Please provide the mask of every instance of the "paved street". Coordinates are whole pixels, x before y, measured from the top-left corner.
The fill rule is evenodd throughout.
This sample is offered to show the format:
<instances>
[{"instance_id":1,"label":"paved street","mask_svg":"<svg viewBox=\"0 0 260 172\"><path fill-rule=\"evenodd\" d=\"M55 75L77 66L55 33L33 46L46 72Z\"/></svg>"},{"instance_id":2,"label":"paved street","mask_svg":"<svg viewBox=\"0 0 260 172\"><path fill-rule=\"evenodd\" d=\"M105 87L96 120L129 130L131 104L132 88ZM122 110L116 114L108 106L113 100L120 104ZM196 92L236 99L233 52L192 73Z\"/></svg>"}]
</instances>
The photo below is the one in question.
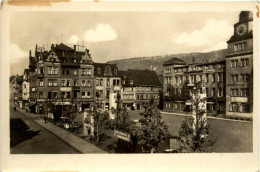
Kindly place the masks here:
<instances>
[{"instance_id":1,"label":"paved street","mask_svg":"<svg viewBox=\"0 0 260 172\"><path fill-rule=\"evenodd\" d=\"M51 133L34 122L33 120L37 119L42 117L33 117L29 118L24 116L24 115L17 111L13 111L13 109L11 109L10 114L11 122L10 120L11 134L11 154L68 154L66 153L73 154L78 153L78 151L77 151L57 137Z\"/></svg>"},{"instance_id":2,"label":"paved street","mask_svg":"<svg viewBox=\"0 0 260 172\"><path fill-rule=\"evenodd\" d=\"M253 123L248 121L225 120L219 119L208 119L208 122L211 127L210 130L210 135L214 137L216 140L216 142L210 151L211 152L251 152L253 151ZM162 117L164 121L168 124L170 132L173 135L178 135L178 133L180 126L181 122L184 118L184 116L175 115L171 114L162 114ZM131 119L136 119L140 118L140 114L139 116L137 112L129 111L129 115Z\"/></svg>"}]
</instances>

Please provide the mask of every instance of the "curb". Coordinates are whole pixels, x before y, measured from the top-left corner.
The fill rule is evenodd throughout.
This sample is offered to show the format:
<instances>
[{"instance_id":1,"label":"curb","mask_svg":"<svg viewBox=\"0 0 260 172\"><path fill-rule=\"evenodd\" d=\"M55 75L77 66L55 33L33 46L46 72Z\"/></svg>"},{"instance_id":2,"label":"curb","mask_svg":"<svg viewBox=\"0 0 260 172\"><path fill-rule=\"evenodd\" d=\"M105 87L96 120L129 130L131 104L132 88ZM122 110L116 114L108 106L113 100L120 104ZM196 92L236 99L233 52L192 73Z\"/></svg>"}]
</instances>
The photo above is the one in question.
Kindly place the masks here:
<instances>
[{"instance_id":1,"label":"curb","mask_svg":"<svg viewBox=\"0 0 260 172\"><path fill-rule=\"evenodd\" d=\"M215 117L209 116L207 116L208 119L223 120L231 121L240 122L253 122L249 120L242 118L244 119L236 119L222 118ZM186 117L191 115L182 114L178 113L174 113L161 111L160 113L167 115L171 115L182 116Z\"/></svg>"}]
</instances>

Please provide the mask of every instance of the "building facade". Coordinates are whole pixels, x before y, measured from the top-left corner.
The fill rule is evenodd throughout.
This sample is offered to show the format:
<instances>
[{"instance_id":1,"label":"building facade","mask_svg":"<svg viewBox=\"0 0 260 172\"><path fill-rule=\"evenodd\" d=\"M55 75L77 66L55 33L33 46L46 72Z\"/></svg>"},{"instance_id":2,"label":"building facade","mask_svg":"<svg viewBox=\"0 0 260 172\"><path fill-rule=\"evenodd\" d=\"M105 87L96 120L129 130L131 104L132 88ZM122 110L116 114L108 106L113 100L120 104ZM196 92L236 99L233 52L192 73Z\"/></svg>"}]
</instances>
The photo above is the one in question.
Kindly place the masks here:
<instances>
[{"instance_id":1,"label":"building facade","mask_svg":"<svg viewBox=\"0 0 260 172\"><path fill-rule=\"evenodd\" d=\"M134 70L130 69L127 71L120 71L120 75L122 80L122 84L121 95L122 104L130 110L143 110L142 104L146 102L152 97L159 103L159 99L160 91L162 90L162 86L160 81L155 71L145 70Z\"/></svg>"},{"instance_id":2,"label":"building facade","mask_svg":"<svg viewBox=\"0 0 260 172\"><path fill-rule=\"evenodd\" d=\"M71 105L72 102L77 102L80 111L85 109L83 108L88 108L94 99L94 67L92 59L88 49L85 49L85 51L77 51L76 47L75 45L73 49L62 43L58 45L52 45L50 51L46 51L42 49L38 49L36 45L35 53L35 57L32 57L30 52L30 62L29 66L30 70L30 105L32 108L31 110L37 113L42 113L46 112L48 103L51 103L56 106L64 106Z\"/></svg>"},{"instance_id":3,"label":"building facade","mask_svg":"<svg viewBox=\"0 0 260 172\"><path fill-rule=\"evenodd\" d=\"M164 111L170 111L175 112L190 111L191 100L190 99L192 89L197 85L200 87L200 92L207 95L207 110L208 114L216 115L225 113L225 59L211 62L206 61L203 63L194 63L186 65L186 63L175 57L165 62L164 65L165 68L163 78L164 76Z\"/></svg>"},{"instance_id":4,"label":"building facade","mask_svg":"<svg viewBox=\"0 0 260 172\"><path fill-rule=\"evenodd\" d=\"M29 76L30 72L29 69L25 69L24 72L23 77L22 90L22 94L23 106L22 104L23 108L29 109L28 108L28 104L30 93L29 95L30 91Z\"/></svg>"},{"instance_id":5,"label":"building facade","mask_svg":"<svg viewBox=\"0 0 260 172\"><path fill-rule=\"evenodd\" d=\"M95 86L95 99L101 101L103 110L110 111L112 107L115 107L115 100L113 100L117 94L120 94L121 86L121 79L118 74L118 69L116 65L115 64L103 63L95 63L94 66ZM110 116L112 115L110 112Z\"/></svg>"},{"instance_id":6,"label":"building facade","mask_svg":"<svg viewBox=\"0 0 260 172\"><path fill-rule=\"evenodd\" d=\"M252 118L253 108L253 25L253 13L248 11L242 11L239 16L239 22L234 25L234 33L232 37L227 41L228 47L228 52L226 56L226 102L226 113L227 117L235 118L239 117L248 118Z\"/></svg>"}]
</instances>

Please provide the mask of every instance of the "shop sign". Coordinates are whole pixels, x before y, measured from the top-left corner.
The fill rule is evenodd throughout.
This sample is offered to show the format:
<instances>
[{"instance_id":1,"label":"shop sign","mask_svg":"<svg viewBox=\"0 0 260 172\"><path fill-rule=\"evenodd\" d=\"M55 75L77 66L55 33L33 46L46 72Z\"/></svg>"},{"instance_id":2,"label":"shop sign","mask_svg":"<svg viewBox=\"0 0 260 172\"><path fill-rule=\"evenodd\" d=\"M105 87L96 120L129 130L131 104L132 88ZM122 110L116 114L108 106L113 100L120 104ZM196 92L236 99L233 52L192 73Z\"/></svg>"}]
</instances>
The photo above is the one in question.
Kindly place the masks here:
<instances>
[{"instance_id":1,"label":"shop sign","mask_svg":"<svg viewBox=\"0 0 260 172\"><path fill-rule=\"evenodd\" d=\"M114 130L114 136L115 136L120 139L123 140L130 142L131 142L131 134L129 133L118 130Z\"/></svg>"}]
</instances>

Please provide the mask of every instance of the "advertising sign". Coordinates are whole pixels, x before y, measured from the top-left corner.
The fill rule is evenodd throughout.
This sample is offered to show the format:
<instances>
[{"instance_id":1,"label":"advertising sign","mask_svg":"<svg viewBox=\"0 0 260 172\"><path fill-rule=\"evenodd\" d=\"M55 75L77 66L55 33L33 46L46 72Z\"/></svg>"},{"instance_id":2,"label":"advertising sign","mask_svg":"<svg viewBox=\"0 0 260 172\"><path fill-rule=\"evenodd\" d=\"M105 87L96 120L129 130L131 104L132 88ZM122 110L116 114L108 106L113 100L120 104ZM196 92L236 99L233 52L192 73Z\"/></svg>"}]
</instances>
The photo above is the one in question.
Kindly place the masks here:
<instances>
[{"instance_id":1,"label":"advertising sign","mask_svg":"<svg viewBox=\"0 0 260 172\"><path fill-rule=\"evenodd\" d=\"M129 133L118 130L115 129L114 131L114 135L118 138L126 141L131 142L131 134Z\"/></svg>"}]
</instances>

